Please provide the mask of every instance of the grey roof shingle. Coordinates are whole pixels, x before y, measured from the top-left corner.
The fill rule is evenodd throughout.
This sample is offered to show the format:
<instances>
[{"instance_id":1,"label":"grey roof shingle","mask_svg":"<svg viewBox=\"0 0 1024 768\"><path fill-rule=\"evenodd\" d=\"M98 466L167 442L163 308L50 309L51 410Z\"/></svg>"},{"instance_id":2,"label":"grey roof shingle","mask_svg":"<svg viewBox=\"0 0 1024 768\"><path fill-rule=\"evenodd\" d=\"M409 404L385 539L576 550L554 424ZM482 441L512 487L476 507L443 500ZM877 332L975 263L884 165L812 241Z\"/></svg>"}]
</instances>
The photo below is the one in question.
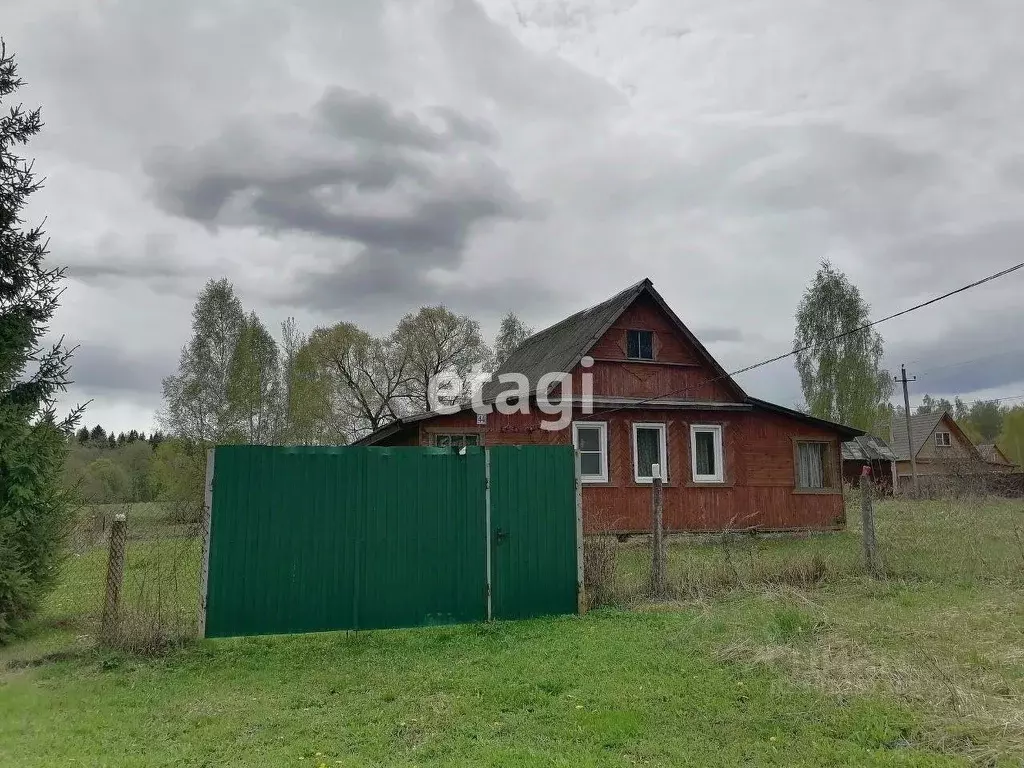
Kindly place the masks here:
<instances>
[{"instance_id":1,"label":"grey roof shingle","mask_svg":"<svg viewBox=\"0 0 1024 768\"><path fill-rule=\"evenodd\" d=\"M944 411L910 416L910 428L913 446L913 453L915 457L945 414ZM906 420L895 416L892 421L890 446L898 460L909 460L911 455L907 434Z\"/></svg>"},{"instance_id":2,"label":"grey roof shingle","mask_svg":"<svg viewBox=\"0 0 1024 768\"><path fill-rule=\"evenodd\" d=\"M866 434L855 438L842 444L842 460L865 461L896 461L896 456L887 443L880 438Z\"/></svg>"},{"instance_id":3,"label":"grey roof shingle","mask_svg":"<svg viewBox=\"0 0 1024 768\"><path fill-rule=\"evenodd\" d=\"M562 372L571 370L600 335L651 283L649 279L644 279L602 302L579 312L529 337L515 350L482 389L483 402L490 402L505 389L497 380L497 376L503 373L519 373L525 375L534 393L539 378L549 372Z\"/></svg>"}]
</instances>

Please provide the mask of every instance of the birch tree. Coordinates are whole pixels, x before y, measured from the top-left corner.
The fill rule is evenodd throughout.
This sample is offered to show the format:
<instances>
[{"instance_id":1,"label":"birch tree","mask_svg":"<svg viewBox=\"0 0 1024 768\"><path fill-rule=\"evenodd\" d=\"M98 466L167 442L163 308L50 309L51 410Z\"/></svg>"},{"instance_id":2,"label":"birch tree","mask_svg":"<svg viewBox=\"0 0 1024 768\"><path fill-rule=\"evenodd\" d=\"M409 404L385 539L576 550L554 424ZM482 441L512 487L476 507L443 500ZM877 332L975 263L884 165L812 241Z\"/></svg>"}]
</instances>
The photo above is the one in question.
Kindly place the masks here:
<instances>
[{"instance_id":1,"label":"birch tree","mask_svg":"<svg viewBox=\"0 0 1024 768\"><path fill-rule=\"evenodd\" d=\"M198 296L192 315L192 338L182 350L177 374L165 378L163 382L164 410L161 416L165 429L172 434L196 442L222 442L234 428L228 395L229 371L239 337L246 320L245 313L231 283L226 279L208 281Z\"/></svg>"},{"instance_id":2,"label":"birch tree","mask_svg":"<svg viewBox=\"0 0 1024 768\"><path fill-rule=\"evenodd\" d=\"M515 313L510 311L503 318L495 341L492 365L495 371L499 370L517 348L528 338L533 334L533 329L527 327Z\"/></svg>"},{"instance_id":3,"label":"birch tree","mask_svg":"<svg viewBox=\"0 0 1024 768\"><path fill-rule=\"evenodd\" d=\"M877 419L880 404L887 402L892 395L893 383L889 372L882 368L883 337L871 328L850 333L869 321L869 307L855 286L826 260L806 289L797 310L794 343L797 370L808 409L812 415L867 430L873 427Z\"/></svg>"}]
</instances>

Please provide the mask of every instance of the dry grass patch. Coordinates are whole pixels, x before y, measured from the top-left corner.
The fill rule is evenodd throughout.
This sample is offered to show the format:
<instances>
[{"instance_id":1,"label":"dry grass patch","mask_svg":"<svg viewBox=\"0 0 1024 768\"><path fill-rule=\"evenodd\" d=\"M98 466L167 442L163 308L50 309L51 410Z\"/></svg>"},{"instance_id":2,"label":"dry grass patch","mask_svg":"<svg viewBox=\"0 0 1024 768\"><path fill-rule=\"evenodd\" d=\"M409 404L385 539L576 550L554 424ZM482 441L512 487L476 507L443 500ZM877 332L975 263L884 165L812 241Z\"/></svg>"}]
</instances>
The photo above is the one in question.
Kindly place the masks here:
<instances>
[{"instance_id":1,"label":"dry grass patch","mask_svg":"<svg viewBox=\"0 0 1024 768\"><path fill-rule=\"evenodd\" d=\"M1019 594L1012 590L960 591L931 585L902 598L899 594L859 595L828 591L813 602L779 591L763 593L747 610L757 612L761 621L744 620L754 631L733 630L739 638L724 645L717 654L721 660L786 671L792 679L839 698L880 694L894 698L921 715L922 730L917 737L924 746L964 756L979 765L998 764L1024 756L1024 621Z\"/></svg>"}]
</instances>

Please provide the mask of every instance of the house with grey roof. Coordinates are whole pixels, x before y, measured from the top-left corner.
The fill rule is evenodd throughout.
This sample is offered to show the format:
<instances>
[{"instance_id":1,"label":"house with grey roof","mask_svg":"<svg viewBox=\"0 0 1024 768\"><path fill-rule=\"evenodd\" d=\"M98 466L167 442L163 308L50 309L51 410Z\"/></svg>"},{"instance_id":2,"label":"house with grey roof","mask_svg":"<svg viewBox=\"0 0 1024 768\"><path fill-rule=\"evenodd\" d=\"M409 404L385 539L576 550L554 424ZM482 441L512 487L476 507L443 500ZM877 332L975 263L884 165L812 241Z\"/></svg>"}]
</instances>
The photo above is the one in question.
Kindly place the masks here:
<instances>
[{"instance_id":1,"label":"house with grey roof","mask_svg":"<svg viewBox=\"0 0 1024 768\"><path fill-rule=\"evenodd\" d=\"M421 446L461 450L476 446L556 444L574 445L578 452L585 532L632 533L650 530L652 484L657 475L664 484L664 524L669 531L832 529L844 526L840 445L863 432L749 396L668 305L647 278L528 337L481 389L476 401L448 410L402 417L358 441L365 446ZM527 550L543 541L518 541L510 531L509 543Z\"/></svg>"},{"instance_id":2,"label":"house with grey roof","mask_svg":"<svg viewBox=\"0 0 1024 768\"><path fill-rule=\"evenodd\" d=\"M894 487L902 492L912 490L912 478L911 455L915 459L918 476L925 485L938 483L941 479L978 475L989 471L989 465L977 447L949 413L945 411L910 416L909 436L905 419L897 417L892 420L890 446L896 458Z\"/></svg>"}]
</instances>

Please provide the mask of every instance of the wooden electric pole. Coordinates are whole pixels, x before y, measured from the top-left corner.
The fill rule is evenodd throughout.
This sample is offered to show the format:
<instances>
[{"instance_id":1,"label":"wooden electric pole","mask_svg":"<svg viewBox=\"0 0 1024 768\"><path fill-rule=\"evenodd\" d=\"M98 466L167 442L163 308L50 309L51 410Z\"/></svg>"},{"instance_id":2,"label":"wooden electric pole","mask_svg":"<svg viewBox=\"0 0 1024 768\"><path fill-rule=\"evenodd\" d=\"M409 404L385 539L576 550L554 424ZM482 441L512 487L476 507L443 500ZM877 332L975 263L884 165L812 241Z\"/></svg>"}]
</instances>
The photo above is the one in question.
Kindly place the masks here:
<instances>
[{"instance_id":1,"label":"wooden electric pole","mask_svg":"<svg viewBox=\"0 0 1024 768\"><path fill-rule=\"evenodd\" d=\"M915 497L919 496L919 483L916 465L916 461L911 432L911 416L909 403L908 382L916 381L916 376L908 380L905 365L901 365L901 377L893 380L902 384L905 408L905 416L908 450L910 460L913 486L914 493Z\"/></svg>"}]
</instances>

